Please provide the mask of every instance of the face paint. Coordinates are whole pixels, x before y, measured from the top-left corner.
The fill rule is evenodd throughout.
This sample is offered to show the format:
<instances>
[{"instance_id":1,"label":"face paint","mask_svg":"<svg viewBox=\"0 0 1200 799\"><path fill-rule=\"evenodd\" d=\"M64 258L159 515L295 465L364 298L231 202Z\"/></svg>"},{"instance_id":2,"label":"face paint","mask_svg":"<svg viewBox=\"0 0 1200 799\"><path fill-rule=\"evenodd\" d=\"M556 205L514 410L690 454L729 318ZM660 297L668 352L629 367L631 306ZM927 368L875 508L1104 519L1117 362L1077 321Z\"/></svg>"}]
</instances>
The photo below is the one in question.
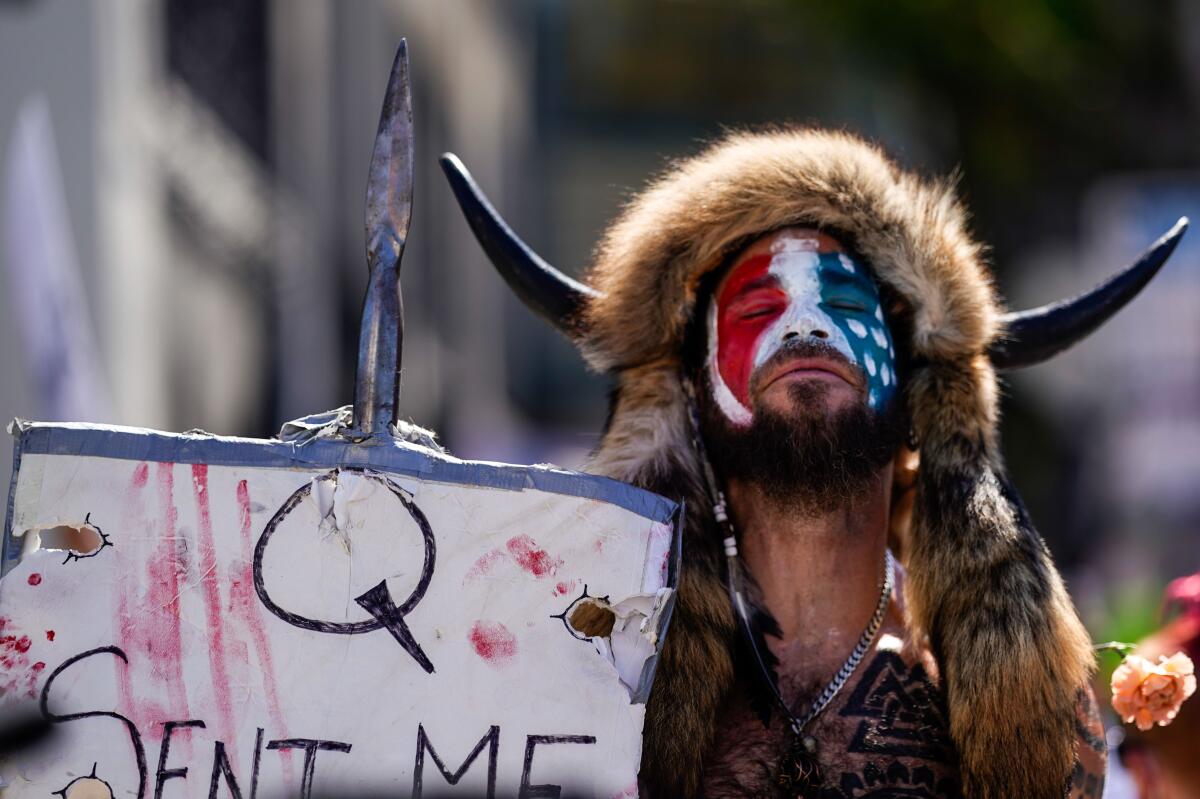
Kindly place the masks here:
<instances>
[{"instance_id":1,"label":"face paint","mask_svg":"<svg viewBox=\"0 0 1200 799\"><path fill-rule=\"evenodd\" d=\"M811 337L839 351L848 361L860 368L865 378L868 406L878 408L892 397L897 384L894 345L882 311L877 288L864 267L852 259L833 239L817 233L786 232L772 242L769 252L751 256L737 265L725 279L709 309L708 370L715 401L732 423L747 427L752 421L750 387L755 370L767 363L787 340Z\"/></svg>"}]
</instances>

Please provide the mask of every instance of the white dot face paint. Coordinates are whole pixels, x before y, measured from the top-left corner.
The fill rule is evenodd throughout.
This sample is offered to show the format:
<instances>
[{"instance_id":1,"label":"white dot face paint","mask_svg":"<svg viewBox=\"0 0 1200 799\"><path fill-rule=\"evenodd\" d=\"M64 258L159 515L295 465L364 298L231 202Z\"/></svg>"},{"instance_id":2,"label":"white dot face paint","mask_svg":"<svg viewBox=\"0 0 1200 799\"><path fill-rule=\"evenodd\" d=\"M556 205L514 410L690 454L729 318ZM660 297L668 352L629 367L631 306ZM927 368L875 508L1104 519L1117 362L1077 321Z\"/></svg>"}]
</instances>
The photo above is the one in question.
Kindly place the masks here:
<instances>
[{"instance_id":1,"label":"white dot face paint","mask_svg":"<svg viewBox=\"0 0 1200 799\"><path fill-rule=\"evenodd\" d=\"M817 340L834 349L864 373L869 406L876 407L893 394L894 350L883 316L878 292L866 269L856 263L833 238L815 232L787 231L773 239L768 250L745 258L735 265L718 289L709 310L707 368L715 400L729 420L740 427L752 424L750 388L754 372L768 362L786 342L796 338Z\"/></svg>"}]
</instances>

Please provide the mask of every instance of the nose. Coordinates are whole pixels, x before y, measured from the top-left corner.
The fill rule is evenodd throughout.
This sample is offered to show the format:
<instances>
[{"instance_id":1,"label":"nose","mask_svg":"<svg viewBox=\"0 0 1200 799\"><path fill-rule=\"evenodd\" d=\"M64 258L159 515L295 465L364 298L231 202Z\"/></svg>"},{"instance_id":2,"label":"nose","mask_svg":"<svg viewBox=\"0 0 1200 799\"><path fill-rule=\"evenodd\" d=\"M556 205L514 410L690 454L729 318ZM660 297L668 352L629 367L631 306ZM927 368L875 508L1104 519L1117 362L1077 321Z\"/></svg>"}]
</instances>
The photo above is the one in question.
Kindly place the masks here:
<instances>
[{"instance_id":1,"label":"nose","mask_svg":"<svg viewBox=\"0 0 1200 799\"><path fill-rule=\"evenodd\" d=\"M814 328L809 331L808 336L814 338L825 340L830 338L829 332L821 328ZM783 339L785 342L799 338L801 334L797 331L793 330L789 330L784 334Z\"/></svg>"}]
</instances>

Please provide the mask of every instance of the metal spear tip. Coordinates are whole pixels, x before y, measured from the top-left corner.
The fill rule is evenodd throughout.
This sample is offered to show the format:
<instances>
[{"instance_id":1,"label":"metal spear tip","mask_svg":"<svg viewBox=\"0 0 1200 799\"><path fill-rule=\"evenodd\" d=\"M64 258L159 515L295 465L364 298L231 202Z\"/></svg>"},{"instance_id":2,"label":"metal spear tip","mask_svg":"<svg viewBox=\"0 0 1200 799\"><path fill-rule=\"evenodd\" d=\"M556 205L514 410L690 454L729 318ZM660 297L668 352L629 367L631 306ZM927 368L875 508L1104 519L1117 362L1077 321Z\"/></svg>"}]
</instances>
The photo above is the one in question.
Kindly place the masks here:
<instances>
[{"instance_id":1,"label":"metal spear tip","mask_svg":"<svg viewBox=\"0 0 1200 799\"><path fill-rule=\"evenodd\" d=\"M399 260L408 235L412 208L414 151L411 96L406 39L402 39L396 52L382 109L369 172L366 200L365 227L369 262L372 269L383 258Z\"/></svg>"},{"instance_id":2,"label":"metal spear tip","mask_svg":"<svg viewBox=\"0 0 1200 799\"><path fill-rule=\"evenodd\" d=\"M354 430L359 434L385 436L396 421L399 401L403 340L403 309L399 272L411 218L414 155L412 113L406 41L401 40L393 64L382 110L368 177L365 216L368 263L370 274L361 320L354 407Z\"/></svg>"}]
</instances>

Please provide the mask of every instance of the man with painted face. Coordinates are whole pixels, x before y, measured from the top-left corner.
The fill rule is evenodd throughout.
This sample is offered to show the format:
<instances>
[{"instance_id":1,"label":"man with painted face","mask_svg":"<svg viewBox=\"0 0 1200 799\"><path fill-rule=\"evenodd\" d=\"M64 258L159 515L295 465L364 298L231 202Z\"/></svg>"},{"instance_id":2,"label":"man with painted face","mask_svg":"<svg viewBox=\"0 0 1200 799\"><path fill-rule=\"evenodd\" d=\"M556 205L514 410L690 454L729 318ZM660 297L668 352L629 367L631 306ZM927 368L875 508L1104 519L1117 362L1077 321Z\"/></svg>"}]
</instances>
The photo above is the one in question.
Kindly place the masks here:
<instances>
[{"instance_id":1,"label":"man with painted face","mask_svg":"<svg viewBox=\"0 0 1200 799\"><path fill-rule=\"evenodd\" d=\"M696 377L701 433L738 534L737 545L758 599L775 620L770 635L753 643L776 661L781 702L767 721L753 666L720 711L716 741L705 767L705 796L811 795L816 796L958 796L961 790L941 697L934 685L936 665L906 626L896 597L904 590L887 547L895 460L907 426L896 391L899 380L895 348L878 289L868 267L826 231L791 226L762 237L734 257L707 300L704 365ZM1087 748L1082 761L1092 774L1103 773L1103 753Z\"/></svg>"},{"instance_id":2,"label":"man with painted face","mask_svg":"<svg viewBox=\"0 0 1200 799\"><path fill-rule=\"evenodd\" d=\"M832 237L815 229L787 228L759 240L740 254L708 302L704 383L704 437L721 463L720 471L731 479L756 485L767 499L810 514L823 513L853 499L861 485L894 457L903 421L893 400L897 385L895 350L877 289L867 270Z\"/></svg>"},{"instance_id":3,"label":"man with painted face","mask_svg":"<svg viewBox=\"0 0 1200 799\"><path fill-rule=\"evenodd\" d=\"M1135 294L1165 261L1182 231L1181 225L1115 279L1070 303L1005 315L951 187L903 172L875 147L847 134L800 129L730 136L676 165L631 202L605 234L586 284L567 279L531 252L496 215L453 155L442 162L471 227L504 278L526 303L575 341L592 367L617 379L610 420L588 468L686 503L684 558L678 600L647 709L640 788L649 796L980 797L994 799L1100 796L1104 748L1089 682L1094 666L1092 649L1054 565L1003 469L997 441L996 371L1038 363L1083 337Z\"/></svg>"}]
</instances>

